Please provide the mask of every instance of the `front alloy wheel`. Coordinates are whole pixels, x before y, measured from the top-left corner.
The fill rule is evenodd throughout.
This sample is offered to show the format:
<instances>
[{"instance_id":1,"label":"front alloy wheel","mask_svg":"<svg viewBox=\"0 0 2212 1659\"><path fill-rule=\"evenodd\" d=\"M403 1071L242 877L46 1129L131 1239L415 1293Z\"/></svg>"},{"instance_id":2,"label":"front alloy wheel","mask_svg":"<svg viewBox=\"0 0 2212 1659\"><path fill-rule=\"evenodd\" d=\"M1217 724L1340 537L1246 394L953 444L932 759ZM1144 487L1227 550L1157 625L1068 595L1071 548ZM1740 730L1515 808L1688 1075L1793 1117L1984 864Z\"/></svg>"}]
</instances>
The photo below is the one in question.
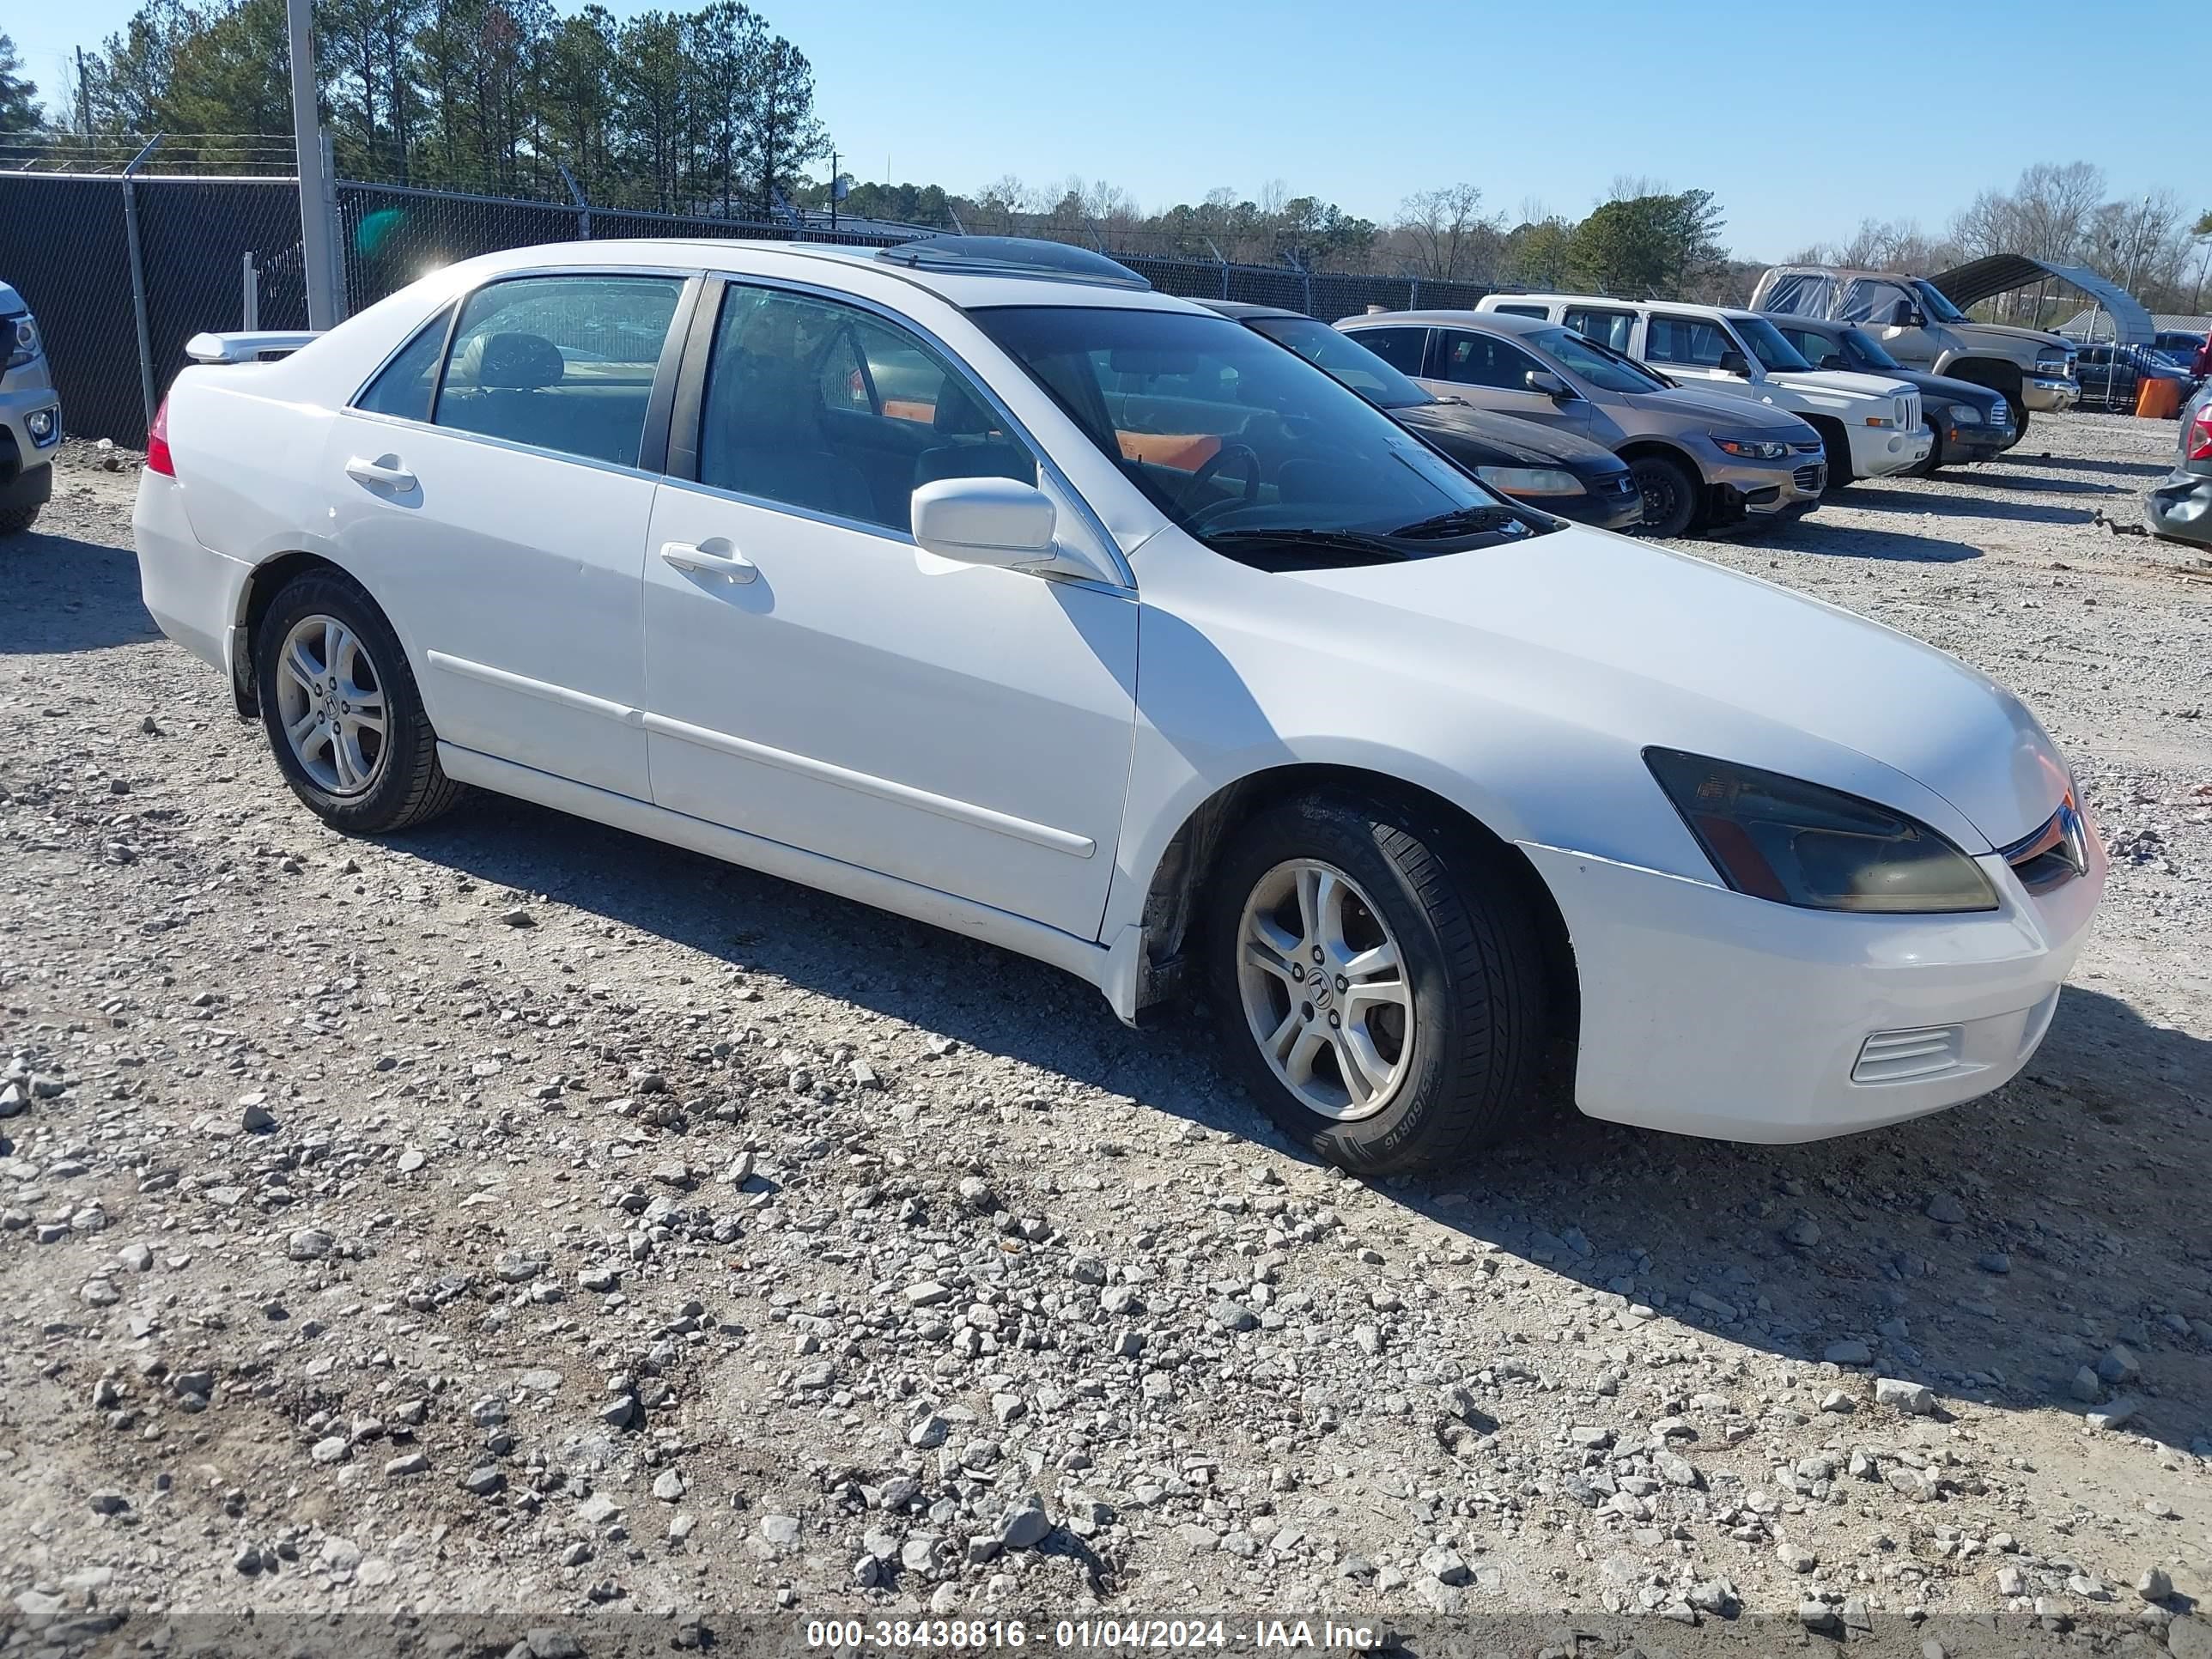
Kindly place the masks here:
<instances>
[{"instance_id":1,"label":"front alloy wheel","mask_svg":"<svg viewBox=\"0 0 2212 1659\"><path fill-rule=\"evenodd\" d=\"M1450 1165L1528 1121L1549 1025L1549 986L1540 933L1514 855L1433 803L1349 791L1286 798L1261 808L1225 841L1208 884L1203 935L1208 993L1227 1061L1285 1132L1325 1158L1365 1174Z\"/></svg>"},{"instance_id":2,"label":"front alloy wheel","mask_svg":"<svg viewBox=\"0 0 2212 1659\"><path fill-rule=\"evenodd\" d=\"M1319 860L1299 859L1279 863L1254 888L1240 923L1239 988L1250 1033L1278 1080L1307 1108L1324 1118L1348 1121L1370 1117L1385 1109L1405 1080L1413 1048L1414 1004L1398 945L1366 895L1346 873Z\"/></svg>"}]
</instances>

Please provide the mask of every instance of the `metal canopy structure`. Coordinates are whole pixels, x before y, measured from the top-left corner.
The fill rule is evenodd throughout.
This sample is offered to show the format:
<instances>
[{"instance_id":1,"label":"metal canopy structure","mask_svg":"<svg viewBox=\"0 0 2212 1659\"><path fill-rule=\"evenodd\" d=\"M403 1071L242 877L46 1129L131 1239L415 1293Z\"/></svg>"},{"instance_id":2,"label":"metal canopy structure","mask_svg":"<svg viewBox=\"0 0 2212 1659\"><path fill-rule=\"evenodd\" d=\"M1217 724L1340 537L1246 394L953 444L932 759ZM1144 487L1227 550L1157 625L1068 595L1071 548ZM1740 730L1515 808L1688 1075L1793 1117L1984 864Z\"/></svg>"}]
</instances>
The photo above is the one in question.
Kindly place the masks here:
<instances>
[{"instance_id":1,"label":"metal canopy structure","mask_svg":"<svg viewBox=\"0 0 2212 1659\"><path fill-rule=\"evenodd\" d=\"M1929 279L1936 289L1963 310L1979 301L2053 278L2077 289L2110 314L2118 343L2149 346L2154 341L2155 327L2149 313L2126 291L2087 267L2055 264L2017 254L1996 254L1971 262Z\"/></svg>"}]
</instances>

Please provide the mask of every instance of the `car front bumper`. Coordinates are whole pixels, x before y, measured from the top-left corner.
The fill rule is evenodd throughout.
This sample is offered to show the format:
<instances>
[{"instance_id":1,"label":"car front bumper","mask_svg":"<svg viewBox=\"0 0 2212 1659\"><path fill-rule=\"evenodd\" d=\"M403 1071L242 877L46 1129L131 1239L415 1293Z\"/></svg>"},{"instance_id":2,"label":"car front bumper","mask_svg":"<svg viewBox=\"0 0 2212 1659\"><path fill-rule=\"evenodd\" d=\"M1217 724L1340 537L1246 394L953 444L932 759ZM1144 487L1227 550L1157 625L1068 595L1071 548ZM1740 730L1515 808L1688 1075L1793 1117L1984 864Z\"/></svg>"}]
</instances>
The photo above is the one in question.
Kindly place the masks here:
<instances>
[{"instance_id":1,"label":"car front bumper","mask_svg":"<svg viewBox=\"0 0 2212 1659\"><path fill-rule=\"evenodd\" d=\"M2144 498L2144 515L2150 530L2163 538L2212 546L2212 476L2179 470L2153 484Z\"/></svg>"},{"instance_id":2,"label":"car front bumper","mask_svg":"<svg viewBox=\"0 0 2212 1659\"><path fill-rule=\"evenodd\" d=\"M1522 845L1560 907L1571 938L1582 995L1575 1099L1586 1115L1656 1129L1746 1142L1794 1143L1885 1126L1984 1096L2017 1074L2042 1040L2105 884L2106 854L2092 832L2087 872L2037 897L1992 853L1978 860L2001 896L1996 911L1939 916L1858 916L1794 908L1706 884L1553 848ZM1899 1061L1883 1055L1936 1044L1933 1059Z\"/></svg>"},{"instance_id":3,"label":"car front bumper","mask_svg":"<svg viewBox=\"0 0 2212 1659\"><path fill-rule=\"evenodd\" d=\"M1863 477L1880 477L1905 471L1925 461L1934 445L1934 434L1924 422L1910 432L1895 429L1863 427L1849 429L1853 472Z\"/></svg>"},{"instance_id":4,"label":"car front bumper","mask_svg":"<svg viewBox=\"0 0 2212 1659\"><path fill-rule=\"evenodd\" d=\"M23 476L46 468L52 461L63 435L61 399L52 386L42 359L5 374L5 390L0 390L0 487L10 486ZM34 422L44 429L33 433Z\"/></svg>"},{"instance_id":5,"label":"car front bumper","mask_svg":"<svg viewBox=\"0 0 2212 1659\"><path fill-rule=\"evenodd\" d=\"M1819 454L1796 454L1778 462L1745 461L1715 449L1701 461L1705 485L1730 491L1747 516L1757 520L1801 516L1817 507L1826 482L1826 464Z\"/></svg>"},{"instance_id":6,"label":"car front bumper","mask_svg":"<svg viewBox=\"0 0 2212 1659\"><path fill-rule=\"evenodd\" d=\"M1629 471L1624 467L1616 474L1583 477L1583 493L1572 497L1541 496L1515 497L1532 507L1598 529L1626 530L1641 524L1644 514L1644 500Z\"/></svg>"},{"instance_id":7,"label":"car front bumper","mask_svg":"<svg viewBox=\"0 0 2212 1659\"><path fill-rule=\"evenodd\" d=\"M2039 412L2063 412L2075 407L2081 400L2081 390L2075 380L2031 375L2024 379L2021 399L2027 409Z\"/></svg>"}]
</instances>

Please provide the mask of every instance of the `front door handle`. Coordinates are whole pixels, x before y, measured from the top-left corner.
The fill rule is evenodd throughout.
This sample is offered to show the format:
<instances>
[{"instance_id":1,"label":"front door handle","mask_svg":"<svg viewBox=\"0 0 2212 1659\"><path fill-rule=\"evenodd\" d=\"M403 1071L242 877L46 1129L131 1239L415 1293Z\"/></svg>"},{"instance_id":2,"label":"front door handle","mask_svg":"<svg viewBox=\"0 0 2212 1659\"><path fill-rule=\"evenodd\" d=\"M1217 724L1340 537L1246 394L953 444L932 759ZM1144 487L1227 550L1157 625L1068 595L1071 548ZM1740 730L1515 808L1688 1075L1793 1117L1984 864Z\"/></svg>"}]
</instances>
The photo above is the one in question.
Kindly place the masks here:
<instances>
[{"instance_id":1,"label":"front door handle","mask_svg":"<svg viewBox=\"0 0 2212 1659\"><path fill-rule=\"evenodd\" d=\"M678 570L716 576L734 583L751 583L758 577L758 567L732 548L724 553L691 544L672 541L662 545L659 555L664 562Z\"/></svg>"},{"instance_id":2,"label":"front door handle","mask_svg":"<svg viewBox=\"0 0 2212 1659\"><path fill-rule=\"evenodd\" d=\"M416 477L398 463L398 457L388 455L374 460L355 456L346 463L345 471L349 477L365 485L382 487L402 491L412 490L418 485Z\"/></svg>"}]
</instances>

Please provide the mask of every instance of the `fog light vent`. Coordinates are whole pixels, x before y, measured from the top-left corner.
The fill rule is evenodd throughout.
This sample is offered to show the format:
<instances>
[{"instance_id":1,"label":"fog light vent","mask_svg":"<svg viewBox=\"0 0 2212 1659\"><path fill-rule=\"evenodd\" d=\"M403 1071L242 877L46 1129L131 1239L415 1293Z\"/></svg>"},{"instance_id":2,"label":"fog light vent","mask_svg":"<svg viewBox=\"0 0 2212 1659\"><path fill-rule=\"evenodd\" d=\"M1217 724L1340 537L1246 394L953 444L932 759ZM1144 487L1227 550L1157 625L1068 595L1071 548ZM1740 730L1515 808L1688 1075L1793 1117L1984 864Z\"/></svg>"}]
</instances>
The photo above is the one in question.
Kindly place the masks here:
<instances>
[{"instance_id":1,"label":"fog light vent","mask_svg":"<svg viewBox=\"0 0 2212 1659\"><path fill-rule=\"evenodd\" d=\"M1850 1077L1857 1084L1888 1084L1923 1079L1950 1072L1963 1064L1963 1029L1956 1024L1878 1032L1866 1039Z\"/></svg>"}]
</instances>

